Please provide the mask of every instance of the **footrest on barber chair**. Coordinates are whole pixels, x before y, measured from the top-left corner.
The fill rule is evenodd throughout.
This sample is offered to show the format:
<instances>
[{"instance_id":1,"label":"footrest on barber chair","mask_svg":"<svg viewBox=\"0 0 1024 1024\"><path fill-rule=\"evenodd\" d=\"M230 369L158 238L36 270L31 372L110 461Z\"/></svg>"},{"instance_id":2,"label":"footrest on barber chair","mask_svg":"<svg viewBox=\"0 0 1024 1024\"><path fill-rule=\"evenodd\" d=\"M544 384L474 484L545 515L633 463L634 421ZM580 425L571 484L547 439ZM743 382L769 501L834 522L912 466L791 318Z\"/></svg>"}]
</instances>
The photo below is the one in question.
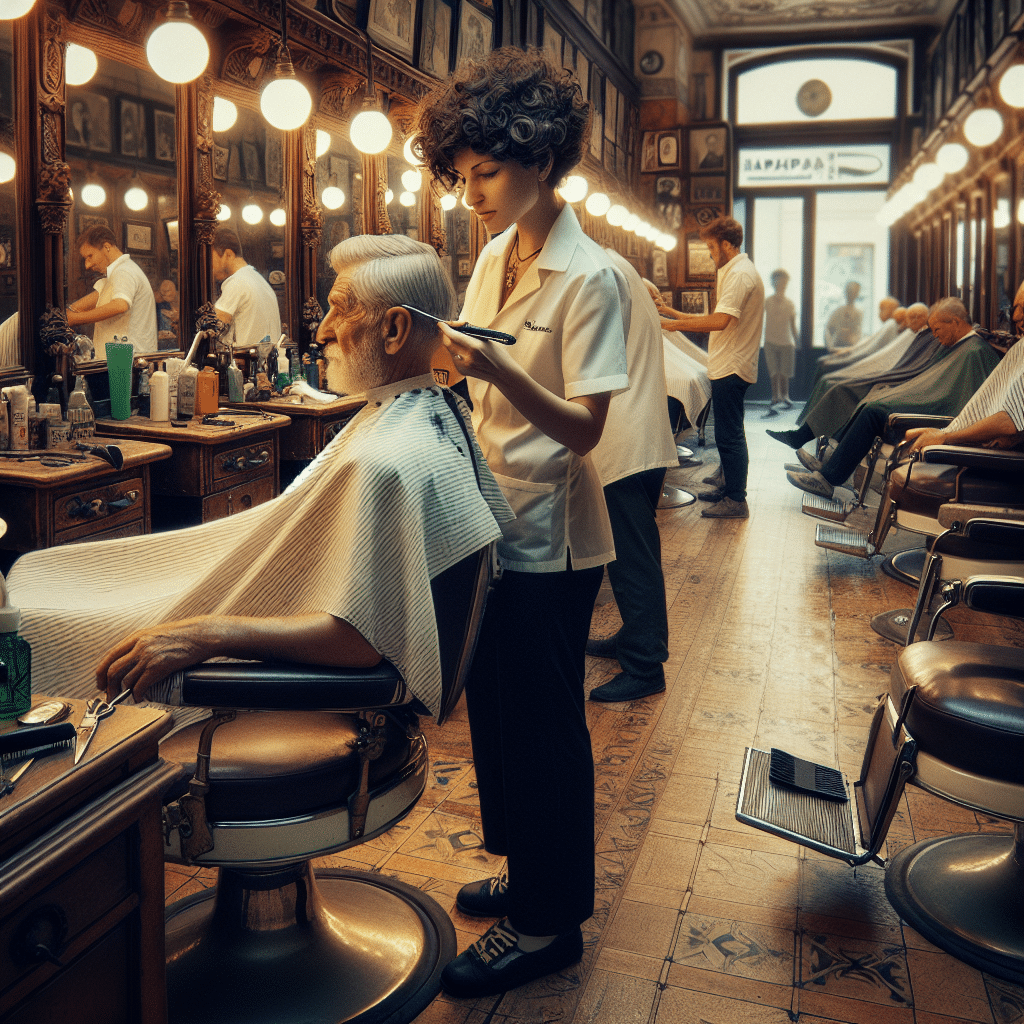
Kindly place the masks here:
<instances>
[{"instance_id":1,"label":"footrest on barber chair","mask_svg":"<svg viewBox=\"0 0 1024 1024\"><path fill-rule=\"evenodd\" d=\"M819 519L835 522L843 522L857 506L857 502L846 502L811 494L804 494L802 504L802 512L806 515Z\"/></svg>"},{"instance_id":2,"label":"footrest on barber chair","mask_svg":"<svg viewBox=\"0 0 1024 1024\"><path fill-rule=\"evenodd\" d=\"M867 534L859 533L841 528L820 523L816 528L815 537L815 545L819 547L866 559L875 554L875 549Z\"/></svg>"}]
</instances>

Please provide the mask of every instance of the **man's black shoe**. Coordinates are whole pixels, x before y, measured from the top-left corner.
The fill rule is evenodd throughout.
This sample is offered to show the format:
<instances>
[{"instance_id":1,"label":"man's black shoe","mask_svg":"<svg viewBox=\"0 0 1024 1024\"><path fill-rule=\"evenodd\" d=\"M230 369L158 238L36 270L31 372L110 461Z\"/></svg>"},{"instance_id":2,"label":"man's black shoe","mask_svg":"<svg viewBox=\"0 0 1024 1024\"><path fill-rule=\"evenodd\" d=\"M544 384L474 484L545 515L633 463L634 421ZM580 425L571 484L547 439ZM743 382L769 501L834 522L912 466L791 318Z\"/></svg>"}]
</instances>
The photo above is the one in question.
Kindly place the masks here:
<instances>
[{"instance_id":1,"label":"man's black shoe","mask_svg":"<svg viewBox=\"0 0 1024 1024\"><path fill-rule=\"evenodd\" d=\"M594 688L589 695L590 700L609 703L636 700L652 695L665 692L666 687L663 675L647 679L638 678L622 672L617 674L608 682Z\"/></svg>"},{"instance_id":2,"label":"man's black shoe","mask_svg":"<svg viewBox=\"0 0 1024 1024\"><path fill-rule=\"evenodd\" d=\"M596 657L614 659L617 657L617 641L618 633L609 636L597 639L588 639L586 646L586 654Z\"/></svg>"},{"instance_id":3,"label":"man's black shoe","mask_svg":"<svg viewBox=\"0 0 1024 1024\"><path fill-rule=\"evenodd\" d=\"M505 919L493 926L477 941L445 967L441 976L441 986L449 995L466 998L502 993L564 969L581 960L583 953L582 933L578 927L559 936L543 948L534 952L522 952L518 946L518 936Z\"/></svg>"},{"instance_id":4,"label":"man's black shoe","mask_svg":"<svg viewBox=\"0 0 1024 1024\"><path fill-rule=\"evenodd\" d=\"M794 430L777 431L775 430L766 430L766 434L774 439L783 443L795 450L799 449L803 446L804 441L798 439L798 432Z\"/></svg>"},{"instance_id":5,"label":"man's black shoe","mask_svg":"<svg viewBox=\"0 0 1024 1024\"><path fill-rule=\"evenodd\" d=\"M507 867L496 876L477 882L469 883L461 888L456 898L456 907L465 914L472 916L497 918L506 916L508 912L507 877Z\"/></svg>"}]
</instances>

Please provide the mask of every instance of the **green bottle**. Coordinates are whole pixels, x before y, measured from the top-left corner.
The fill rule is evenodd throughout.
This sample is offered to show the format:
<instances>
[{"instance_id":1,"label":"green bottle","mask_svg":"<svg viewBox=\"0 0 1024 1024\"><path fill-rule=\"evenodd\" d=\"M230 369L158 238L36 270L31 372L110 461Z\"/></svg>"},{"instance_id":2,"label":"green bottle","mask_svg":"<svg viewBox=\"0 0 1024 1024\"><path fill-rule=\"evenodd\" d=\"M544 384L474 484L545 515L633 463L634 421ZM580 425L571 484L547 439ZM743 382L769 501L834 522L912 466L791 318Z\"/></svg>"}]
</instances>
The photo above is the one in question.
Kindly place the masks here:
<instances>
[{"instance_id":1,"label":"green bottle","mask_svg":"<svg viewBox=\"0 0 1024 1024\"><path fill-rule=\"evenodd\" d=\"M20 609L6 604L0 607L0 662L4 666L0 673L0 721L14 719L28 711L31 705L31 649L29 643L18 632L20 624Z\"/></svg>"}]
</instances>

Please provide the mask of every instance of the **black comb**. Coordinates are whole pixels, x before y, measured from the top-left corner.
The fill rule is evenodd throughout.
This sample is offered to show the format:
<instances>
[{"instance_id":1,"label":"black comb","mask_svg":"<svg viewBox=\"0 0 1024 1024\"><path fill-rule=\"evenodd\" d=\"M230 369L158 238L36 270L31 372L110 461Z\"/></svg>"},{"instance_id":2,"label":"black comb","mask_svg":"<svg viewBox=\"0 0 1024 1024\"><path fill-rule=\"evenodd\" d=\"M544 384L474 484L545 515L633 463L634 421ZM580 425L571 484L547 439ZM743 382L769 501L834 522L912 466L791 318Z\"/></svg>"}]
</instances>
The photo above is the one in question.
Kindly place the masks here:
<instances>
[{"instance_id":1,"label":"black comb","mask_svg":"<svg viewBox=\"0 0 1024 1024\"><path fill-rule=\"evenodd\" d=\"M0 760L6 762L48 754L72 745L76 738L76 730L71 721L53 724L25 727L0 735Z\"/></svg>"},{"instance_id":2,"label":"black comb","mask_svg":"<svg viewBox=\"0 0 1024 1024\"><path fill-rule=\"evenodd\" d=\"M803 790L831 799L846 802L849 798L840 772L836 769L802 759L777 748L771 748L769 771L769 778L772 782L789 787Z\"/></svg>"}]
</instances>

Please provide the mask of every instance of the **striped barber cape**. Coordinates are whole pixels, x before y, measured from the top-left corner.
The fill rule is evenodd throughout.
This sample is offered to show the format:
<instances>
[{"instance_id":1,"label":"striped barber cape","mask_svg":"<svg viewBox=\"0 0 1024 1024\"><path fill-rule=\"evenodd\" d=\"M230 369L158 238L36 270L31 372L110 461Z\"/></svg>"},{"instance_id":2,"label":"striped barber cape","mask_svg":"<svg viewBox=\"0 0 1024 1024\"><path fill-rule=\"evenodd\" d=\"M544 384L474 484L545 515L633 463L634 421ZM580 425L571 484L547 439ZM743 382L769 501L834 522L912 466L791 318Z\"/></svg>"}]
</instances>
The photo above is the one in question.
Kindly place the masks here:
<instances>
[{"instance_id":1,"label":"striped barber cape","mask_svg":"<svg viewBox=\"0 0 1024 1024\"><path fill-rule=\"evenodd\" d=\"M1024 345L1019 339L1009 349L989 376L962 410L948 426L942 429L945 434L966 428L1001 411L1007 413L1018 433L1024 431Z\"/></svg>"}]
</instances>

